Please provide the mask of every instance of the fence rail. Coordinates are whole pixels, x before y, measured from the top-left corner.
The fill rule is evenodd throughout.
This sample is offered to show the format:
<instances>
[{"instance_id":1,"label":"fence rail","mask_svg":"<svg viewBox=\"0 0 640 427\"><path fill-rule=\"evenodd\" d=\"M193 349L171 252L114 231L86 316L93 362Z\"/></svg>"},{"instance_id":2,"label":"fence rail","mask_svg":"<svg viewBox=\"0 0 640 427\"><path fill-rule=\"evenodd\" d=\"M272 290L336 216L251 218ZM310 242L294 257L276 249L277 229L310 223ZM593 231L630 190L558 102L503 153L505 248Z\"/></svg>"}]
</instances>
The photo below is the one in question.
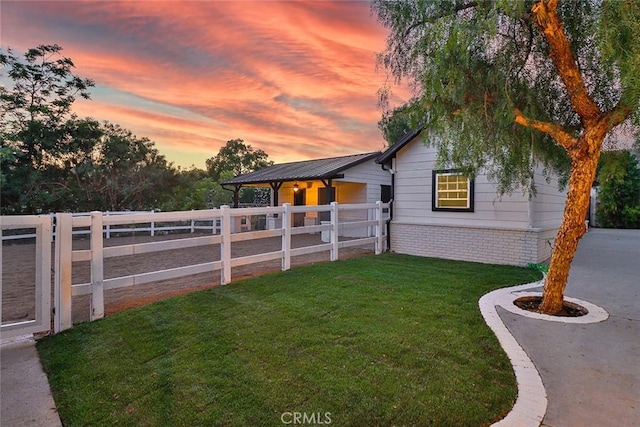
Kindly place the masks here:
<instances>
[{"instance_id":1,"label":"fence rail","mask_svg":"<svg viewBox=\"0 0 640 427\"><path fill-rule=\"evenodd\" d=\"M207 272L220 272L220 284L230 283L233 268L267 261L280 260L282 271L291 268L291 257L329 251L329 260L337 261L340 249L373 244L376 255L385 250L388 204L378 203L341 205L334 201L331 205L311 206L292 206L288 204L276 207L242 208L232 209L227 206L210 210L175 212L133 212L76 214L60 213L49 219L49 224L55 224L55 232L49 228L51 235L55 233L54 284L54 333L72 327L71 309L73 296L90 295L90 321L104 317L104 294L106 290L132 286ZM221 259L198 264L105 279L104 259L202 246L219 245ZM211 221L213 235L105 247L105 240L113 233L142 231L135 225L152 224L147 230L152 232L164 229L153 224L189 222L190 226L164 227L173 231L181 230L193 233L199 229L197 224L203 221ZM230 256L233 243L274 237L282 239L280 250L239 257ZM304 233L321 233L321 244L292 249L292 236ZM90 282L72 284L73 262L90 262ZM0 217L3 229L29 229L33 223L13 217ZM72 250L72 240L80 232L90 235L90 249ZM303 226L293 227L295 214L311 215ZM263 216L265 220L257 230L249 219ZM330 219L318 224L322 212ZM345 214L341 221L341 213Z\"/></svg>"},{"instance_id":2,"label":"fence rail","mask_svg":"<svg viewBox=\"0 0 640 427\"><path fill-rule=\"evenodd\" d=\"M170 225L157 225L163 222L155 220L145 223L146 227L125 227L113 228L111 224L107 224L104 229L105 238L109 239L113 235L124 233L149 233L150 236L154 236L158 233L182 231L187 231L193 234L198 231L211 231L212 234L219 232L220 226L215 220L209 219L197 220L191 219L182 221L188 224L180 225L176 224ZM36 237L36 233L22 233L14 234L2 235L2 241L25 239L32 239ZM158 214L161 212L151 211L132 211L104 212L104 216L117 216L139 214ZM86 229L73 230L73 235L90 235L90 230ZM90 213L88 212L72 213L72 217L79 217L90 218ZM52 213L48 214L54 223L57 214ZM89 221L83 228L89 227ZM31 228L26 225L22 228L27 229ZM56 234L54 230L53 237L55 239ZM205 224L210 221L212 224Z\"/></svg>"}]
</instances>

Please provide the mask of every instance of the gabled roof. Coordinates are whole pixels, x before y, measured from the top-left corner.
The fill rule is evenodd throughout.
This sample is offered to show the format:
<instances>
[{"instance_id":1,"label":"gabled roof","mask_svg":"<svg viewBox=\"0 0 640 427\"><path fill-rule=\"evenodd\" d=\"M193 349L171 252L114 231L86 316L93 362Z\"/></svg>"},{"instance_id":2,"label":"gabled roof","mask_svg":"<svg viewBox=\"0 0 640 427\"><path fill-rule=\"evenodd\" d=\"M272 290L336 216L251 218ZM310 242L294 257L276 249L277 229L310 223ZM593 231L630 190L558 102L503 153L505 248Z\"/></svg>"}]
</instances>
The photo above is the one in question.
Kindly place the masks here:
<instances>
[{"instance_id":1,"label":"gabled roof","mask_svg":"<svg viewBox=\"0 0 640 427\"><path fill-rule=\"evenodd\" d=\"M238 185L293 181L342 178L341 172L366 161L377 157L381 152L366 153L346 156L278 164L253 172L235 177L220 183L223 185Z\"/></svg>"},{"instance_id":2,"label":"gabled roof","mask_svg":"<svg viewBox=\"0 0 640 427\"><path fill-rule=\"evenodd\" d=\"M377 158L376 162L380 164L386 163L395 157L396 153L406 145L410 142L424 130L424 126L420 126L415 129L408 132L398 141L392 145Z\"/></svg>"}]
</instances>

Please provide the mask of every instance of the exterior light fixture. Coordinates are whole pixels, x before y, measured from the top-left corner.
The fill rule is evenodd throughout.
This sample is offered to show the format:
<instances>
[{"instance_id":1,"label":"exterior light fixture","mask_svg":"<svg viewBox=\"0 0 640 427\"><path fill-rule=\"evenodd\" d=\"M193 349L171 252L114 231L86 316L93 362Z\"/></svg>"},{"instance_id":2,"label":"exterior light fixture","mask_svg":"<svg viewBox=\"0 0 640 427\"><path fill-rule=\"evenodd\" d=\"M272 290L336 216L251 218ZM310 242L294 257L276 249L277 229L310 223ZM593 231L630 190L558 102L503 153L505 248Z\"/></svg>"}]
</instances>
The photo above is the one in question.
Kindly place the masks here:
<instances>
[{"instance_id":1,"label":"exterior light fixture","mask_svg":"<svg viewBox=\"0 0 640 427\"><path fill-rule=\"evenodd\" d=\"M293 186L293 190L294 192L298 192L299 188L299 186L297 182L295 182Z\"/></svg>"}]
</instances>

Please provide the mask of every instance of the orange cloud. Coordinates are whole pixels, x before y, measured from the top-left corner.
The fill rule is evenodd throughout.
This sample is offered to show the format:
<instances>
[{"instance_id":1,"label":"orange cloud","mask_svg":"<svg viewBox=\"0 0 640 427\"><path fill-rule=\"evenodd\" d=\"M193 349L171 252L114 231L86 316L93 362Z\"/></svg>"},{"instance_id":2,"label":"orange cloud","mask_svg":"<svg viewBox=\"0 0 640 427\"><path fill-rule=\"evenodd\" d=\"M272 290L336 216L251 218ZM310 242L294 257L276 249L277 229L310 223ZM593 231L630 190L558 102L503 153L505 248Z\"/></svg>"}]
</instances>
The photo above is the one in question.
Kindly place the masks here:
<instances>
[{"instance_id":1,"label":"orange cloud","mask_svg":"<svg viewBox=\"0 0 640 427\"><path fill-rule=\"evenodd\" d=\"M242 138L253 146L265 150L273 160L280 162L377 150L385 145L376 127L381 113L376 106L376 93L386 79L375 71L375 52L384 49L385 31L370 15L368 2L323 1L149 2L145 1L89 2L31 2L3 1L2 27L3 44L22 50L43 43L58 43L65 48L64 53L75 61L78 74L92 78L98 83L91 102L77 103L77 113L115 122L155 141L160 150L185 151L184 160L192 152L193 161L181 160L203 168L205 157L213 156L228 139ZM400 88L401 97L408 98L408 90Z\"/></svg>"}]
</instances>

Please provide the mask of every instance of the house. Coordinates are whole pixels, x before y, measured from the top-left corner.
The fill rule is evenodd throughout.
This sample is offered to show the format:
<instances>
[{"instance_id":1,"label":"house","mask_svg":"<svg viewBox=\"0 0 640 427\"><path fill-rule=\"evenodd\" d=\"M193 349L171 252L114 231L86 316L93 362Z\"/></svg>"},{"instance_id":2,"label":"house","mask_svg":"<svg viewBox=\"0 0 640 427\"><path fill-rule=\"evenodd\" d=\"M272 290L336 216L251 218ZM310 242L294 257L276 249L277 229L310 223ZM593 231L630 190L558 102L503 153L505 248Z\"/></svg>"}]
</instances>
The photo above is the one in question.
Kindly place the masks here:
<instances>
[{"instance_id":1,"label":"house","mask_svg":"<svg viewBox=\"0 0 640 427\"><path fill-rule=\"evenodd\" d=\"M532 199L519 190L499 198L495 185L481 173L471 180L454 169L438 169L436 162L438 148L424 144L425 131L418 129L409 133L379 156L377 160L383 168L392 172L392 219L390 223L390 249L398 253L490 263L520 265L542 262L550 258L554 240L562 220L567 191L559 191L557 178L548 183L542 172L542 168L536 168L534 177L537 193Z\"/></svg>"},{"instance_id":2,"label":"house","mask_svg":"<svg viewBox=\"0 0 640 427\"><path fill-rule=\"evenodd\" d=\"M342 204L349 203L373 203L380 200L389 201L391 191L391 174L380 167L375 161L381 152L372 152L361 154L278 164L230 179L220 183L225 187L232 187L236 193L242 186L271 187L271 206L277 206L287 203L296 206L325 205L335 201ZM319 224L329 212L294 213L293 225L298 226ZM365 218L359 218L360 212L351 213L352 218L340 217L340 221L358 220L367 219L364 211Z\"/></svg>"}]
</instances>

